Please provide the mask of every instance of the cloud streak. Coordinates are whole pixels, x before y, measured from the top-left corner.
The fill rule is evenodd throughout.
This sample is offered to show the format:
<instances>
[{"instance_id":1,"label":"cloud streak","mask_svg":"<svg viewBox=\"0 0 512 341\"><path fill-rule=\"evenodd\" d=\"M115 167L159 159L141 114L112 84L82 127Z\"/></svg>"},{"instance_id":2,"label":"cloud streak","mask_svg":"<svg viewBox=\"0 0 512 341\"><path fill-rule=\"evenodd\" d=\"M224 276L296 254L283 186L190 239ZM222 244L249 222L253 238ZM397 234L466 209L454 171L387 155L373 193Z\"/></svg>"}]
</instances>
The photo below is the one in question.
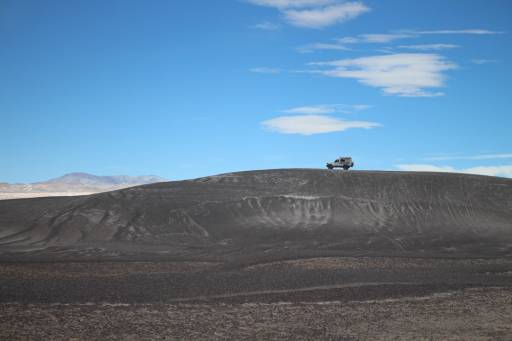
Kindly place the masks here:
<instances>
[{"instance_id":1,"label":"cloud streak","mask_svg":"<svg viewBox=\"0 0 512 341\"><path fill-rule=\"evenodd\" d=\"M310 52L317 50L353 50L346 45L349 45L361 43L387 43L391 42L395 40L408 38L416 36L408 34L363 34L356 37L347 37L335 39L334 42L328 43L315 43L302 46L296 49L301 53Z\"/></svg>"},{"instance_id":2,"label":"cloud streak","mask_svg":"<svg viewBox=\"0 0 512 341\"><path fill-rule=\"evenodd\" d=\"M339 113L343 113L347 114L352 113L355 111L367 110L371 106L362 104L355 105L333 104L321 104L323 105L304 106L292 108L282 111L286 113L299 114L320 114Z\"/></svg>"},{"instance_id":3,"label":"cloud streak","mask_svg":"<svg viewBox=\"0 0 512 341\"><path fill-rule=\"evenodd\" d=\"M268 74L278 74L282 72L282 70L278 68L264 67L255 67L248 70L253 73Z\"/></svg>"},{"instance_id":4,"label":"cloud streak","mask_svg":"<svg viewBox=\"0 0 512 341\"><path fill-rule=\"evenodd\" d=\"M451 44L419 44L417 45L403 45L399 46L399 48L404 49L414 50L425 51L436 51L448 49L460 48L460 46L459 45Z\"/></svg>"},{"instance_id":5,"label":"cloud streak","mask_svg":"<svg viewBox=\"0 0 512 341\"><path fill-rule=\"evenodd\" d=\"M369 11L368 7L362 3L358 2L348 2L320 8L295 10L297 9L285 10L284 13L286 20L291 24L298 27L313 28L318 29L344 22L357 17Z\"/></svg>"},{"instance_id":6,"label":"cloud streak","mask_svg":"<svg viewBox=\"0 0 512 341\"><path fill-rule=\"evenodd\" d=\"M248 0L248 2L256 5L263 6L272 7L280 9L293 8L299 8L310 7L323 6L331 4L336 2L336 0Z\"/></svg>"},{"instance_id":7,"label":"cloud streak","mask_svg":"<svg viewBox=\"0 0 512 341\"><path fill-rule=\"evenodd\" d=\"M297 48L297 52L298 51L302 53L307 53L312 52L316 50L331 50L346 51L351 50L351 49L341 44L335 43L317 43L313 44L310 44L302 46Z\"/></svg>"},{"instance_id":8,"label":"cloud streak","mask_svg":"<svg viewBox=\"0 0 512 341\"><path fill-rule=\"evenodd\" d=\"M445 77L444 72L457 67L456 65L448 61L443 57L437 54L405 53L399 54L381 55L349 59L344 59L327 62L321 62L311 63L312 66L327 67L327 69L309 71L331 77L344 78L353 78L366 85L379 88L386 94L407 97L429 97L443 95L439 92L431 92L424 90L444 86Z\"/></svg>"},{"instance_id":9,"label":"cloud streak","mask_svg":"<svg viewBox=\"0 0 512 341\"><path fill-rule=\"evenodd\" d=\"M438 172L461 173L492 176L512 177L512 165L488 166L470 167L472 168L459 169L449 166L439 166L427 164L400 164L396 166L399 170L408 171L415 171Z\"/></svg>"},{"instance_id":10,"label":"cloud streak","mask_svg":"<svg viewBox=\"0 0 512 341\"><path fill-rule=\"evenodd\" d=\"M414 36L417 36L413 34L395 33L391 34L387 33L389 34L363 34L359 36L358 37L358 38L349 37L349 39L356 39L356 42L371 43L389 43L394 41L397 40L416 37ZM340 41L344 41L343 37ZM346 42L346 37L345 40Z\"/></svg>"},{"instance_id":11,"label":"cloud streak","mask_svg":"<svg viewBox=\"0 0 512 341\"><path fill-rule=\"evenodd\" d=\"M364 3L357 1L342 2L335 0L247 0L248 2L256 5L276 8L281 12L285 20L290 24L298 27L319 29L353 19L371 10Z\"/></svg>"},{"instance_id":12,"label":"cloud streak","mask_svg":"<svg viewBox=\"0 0 512 341\"><path fill-rule=\"evenodd\" d=\"M435 161L458 160L482 160L503 159L507 159L512 158L512 153L504 153L500 154L486 154L467 156L436 156L424 158L424 160L431 161Z\"/></svg>"},{"instance_id":13,"label":"cloud streak","mask_svg":"<svg viewBox=\"0 0 512 341\"><path fill-rule=\"evenodd\" d=\"M268 21L265 21L252 26L251 27L253 28L262 30L271 31L278 30L279 28L279 26L273 23Z\"/></svg>"},{"instance_id":14,"label":"cloud streak","mask_svg":"<svg viewBox=\"0 0 512 341\"><path fill-rule=\"evenodd\" d=\"M404 30L385 33L378 33L362 34L355 36L349 36L335 39L333 43L314 43L305 46L308 47L307 52L311 52L315 50L330 49L336 49L341 50L345 49L349 50L350 48L346 45L357 44L384 44L394 42L398 40L418 38L424 35L493 35L505 33L504 32L485 29L461 29L459 30L448 29L444 30ZM426 51L429 50L437 50L460 47L452 44L425 44L423 45L408 45L400 46L400 48L407 48ZM328 48L324 48L325 44ZM302 52L300 47L298 50Z\"/></svg>"},{"instance_id":15,"label":"cloud streak","mask_svg":"<svg viewBox=\"0 0 512 341\"><path fill-rule=\"evenodd\" d=\"M262 126L269 131L284 134L296 134L308 136L312 135L345 131L349 129L370 129L381 126L379 124L374 122L360 121L351 121L339 119L331 116L323 115L296 115L292 116L281 116L262 122Z\"/></svg>"},{"instance_id":16,"label":"cloud streak","mask_svg":"<svg viewBox=\"0 0 512 341\"><path fill-rule=\"evenodd\" d=\"M488 64L492 64L499 63L499 60L495 59L474 59L470 61L474 64L481 65Z\"/></svg>"},{"instance_id":17,"label":"cloud streak","mask_svg":"<svg viewBox=\"0 0 512 341\"><path fill-rule=\"evenodd\" d=\"M493 35L500 34L504 33L500 31L496 31L485 29L460 29L456 30L451 29L443 30L433 30L415 31L411 31L421 35L434 34L442 35L443 34L455 34L453 35L459 34L480 35Z\"/></svg>"}]
</instances>

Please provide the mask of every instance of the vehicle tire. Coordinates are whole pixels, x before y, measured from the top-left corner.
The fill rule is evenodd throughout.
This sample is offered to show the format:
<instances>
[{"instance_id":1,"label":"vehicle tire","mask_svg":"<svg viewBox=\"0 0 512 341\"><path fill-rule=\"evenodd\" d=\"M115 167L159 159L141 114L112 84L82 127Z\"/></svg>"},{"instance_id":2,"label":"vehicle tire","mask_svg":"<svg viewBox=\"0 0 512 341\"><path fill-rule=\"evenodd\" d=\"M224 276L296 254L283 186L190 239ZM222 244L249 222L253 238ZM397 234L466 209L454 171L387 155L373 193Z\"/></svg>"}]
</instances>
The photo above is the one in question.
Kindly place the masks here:
<instances>
[{"instance_id":1,"label":"vehicle tire","mask_svg":"<svg viewBox=\"0 0 512 341\"><path fill-rule=\"evenodd\" d=\"M343 168L345 171L349 170L350 167L346 166L343 167Z\"/></svg>"},{"instance_id":2,"label":"vehicle tire","mask_svg":"<svg viewBox=\"0 0 512 341\"><path fill-rule=\"evenodd\" d=\"M327 168L330 170L334 169L333 168L333 166L329 165L327 165Z\"/></svg>"}]
</instances>

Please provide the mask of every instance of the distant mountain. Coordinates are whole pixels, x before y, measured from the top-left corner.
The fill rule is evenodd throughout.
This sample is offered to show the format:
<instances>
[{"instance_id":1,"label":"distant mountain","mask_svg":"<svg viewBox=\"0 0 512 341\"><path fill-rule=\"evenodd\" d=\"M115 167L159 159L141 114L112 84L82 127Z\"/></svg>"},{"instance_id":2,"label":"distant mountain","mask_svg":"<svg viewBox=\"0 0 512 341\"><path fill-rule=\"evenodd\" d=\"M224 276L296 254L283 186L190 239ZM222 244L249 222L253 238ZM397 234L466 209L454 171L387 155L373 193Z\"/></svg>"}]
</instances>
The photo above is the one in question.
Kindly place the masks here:
<instances>
[{"instance_id":1,"label":"distant mountain","mask_svg":"<svg viewBox=\"0 0 512 341\"><path fill-rule=\"evenodd\" d=\"M135 185L147 184L166 181L166 180L160 177L152 175L142 176L128 176L124 175L114 176L100 176L84 173L77 172L63 175L63 176L39 183L40 184L65 184L71 186L102 186Z\"/></svg>"},{"instance_id":2,"label":"distant mountain","mask_svg":"<svg viewBox=\"0 0 512 341\"><path fill-rule=\"evenodd\" d=\"M60 177L41 182L25 184L16 184L0 183L0 199L28 198L32 197L55 196L63 196L91 194L115 190L129 187L167 181L166 179L154 175L138 176L128 176L124 175L114 176L100 176L79 172L66 174Z\"/></svg>"}]
</instances>

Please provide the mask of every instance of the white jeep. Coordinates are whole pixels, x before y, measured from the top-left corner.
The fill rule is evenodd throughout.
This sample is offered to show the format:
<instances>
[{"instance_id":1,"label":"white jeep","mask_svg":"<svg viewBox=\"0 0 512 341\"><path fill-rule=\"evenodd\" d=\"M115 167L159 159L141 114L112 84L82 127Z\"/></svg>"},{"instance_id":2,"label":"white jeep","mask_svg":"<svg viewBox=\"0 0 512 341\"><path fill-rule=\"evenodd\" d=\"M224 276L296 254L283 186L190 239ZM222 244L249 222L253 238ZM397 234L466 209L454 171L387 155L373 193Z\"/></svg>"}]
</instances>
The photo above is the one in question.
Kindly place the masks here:
<instances>
[{"instance_id":1,"label":"white jeep","mask_svg":"<svg viewBox=\"0 0 512 341\"><path fill-rule=\"evenodd\" d=\"M340 157L333 162L331 162L327 163L326 166L327 168L332 170L334 168L344 168L342 169L347 170L350 168L354 166L354 164L351 157Z\"/></svg>"}]
</instances>

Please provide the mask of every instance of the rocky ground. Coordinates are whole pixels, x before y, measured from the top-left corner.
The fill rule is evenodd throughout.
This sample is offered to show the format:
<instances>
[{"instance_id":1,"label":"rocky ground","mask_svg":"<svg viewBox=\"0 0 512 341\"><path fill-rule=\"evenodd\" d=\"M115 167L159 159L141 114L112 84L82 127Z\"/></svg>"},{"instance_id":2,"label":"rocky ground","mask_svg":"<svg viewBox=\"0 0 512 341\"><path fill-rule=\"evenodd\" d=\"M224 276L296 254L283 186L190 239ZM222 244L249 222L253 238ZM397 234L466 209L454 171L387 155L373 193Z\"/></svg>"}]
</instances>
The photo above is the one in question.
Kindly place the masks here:
<instances>
[{"instance_id":1,"label":"rocky ground","mask_svg":"<svg viewBox=\"0 0 512 341\"><path fill-rule=\"evenodd\" d=\"M445 292L422 297L353 301L249 303L233 304L214 303L204 304L36 304L0 304L0 338L7 340L83 340L87 339L110 340L379 340L510 340L512 336L512 288L479 288Z\"/></svg>"},{"instance_id":2,"label":"rocky ground","mask_svg":"<svg viewBox=\"0 0 512 341\"><path fill-rule=\"evenodd\" d=\"M174 340L346 340L403 339L508 340L512 338L512 259L456 259L381 257L318 257L246 264L234 264L230 262L89 262L5 263L0 264L0 340L87 340L92 339L141 340L159 339Z\"/></svg>"}]
</instances>

